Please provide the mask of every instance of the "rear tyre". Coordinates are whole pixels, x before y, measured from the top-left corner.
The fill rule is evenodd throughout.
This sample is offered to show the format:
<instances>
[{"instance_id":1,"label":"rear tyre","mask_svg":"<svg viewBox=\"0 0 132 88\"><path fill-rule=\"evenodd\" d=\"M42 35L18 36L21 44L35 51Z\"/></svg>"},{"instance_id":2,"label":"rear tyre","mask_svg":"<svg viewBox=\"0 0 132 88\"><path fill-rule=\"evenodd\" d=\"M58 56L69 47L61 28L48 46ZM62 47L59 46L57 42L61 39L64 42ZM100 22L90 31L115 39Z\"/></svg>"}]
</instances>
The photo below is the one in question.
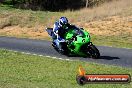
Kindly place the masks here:
<instances>
[{"instance_id":1,"label":"rear tyre","mask_svg":"<svg viewBox=\"0 0 132 88\"><path fill-rule=\"evenodd\" d=\"M98 49L92 44L89 46L88 47L88 52L87 53L92 57L90 58L97 59L100 57L100 53Z\"/></svg>"},{"instance_id":2,"label":"rear tyre","mask_svg":"<svg viewBox=\"0 0 132 88\"><path fill-rule=\"evenodd\" d=\"M59 50L54 42L52 42L52 45L54 49L58 52L59 52Z\"/></svg>"},{"instance_id":3,"label":"rear tyre","mask_svg":"<svg viewBox=\"0 0 132 88\"><path fill-rule=\"evenodd\" d=\"M69 50L68 50L66 42L61 42L58 48L55 43L52 43L52 45L57 52L63 55L65 55L69 56Z\"/></svg>"}]
</instances>

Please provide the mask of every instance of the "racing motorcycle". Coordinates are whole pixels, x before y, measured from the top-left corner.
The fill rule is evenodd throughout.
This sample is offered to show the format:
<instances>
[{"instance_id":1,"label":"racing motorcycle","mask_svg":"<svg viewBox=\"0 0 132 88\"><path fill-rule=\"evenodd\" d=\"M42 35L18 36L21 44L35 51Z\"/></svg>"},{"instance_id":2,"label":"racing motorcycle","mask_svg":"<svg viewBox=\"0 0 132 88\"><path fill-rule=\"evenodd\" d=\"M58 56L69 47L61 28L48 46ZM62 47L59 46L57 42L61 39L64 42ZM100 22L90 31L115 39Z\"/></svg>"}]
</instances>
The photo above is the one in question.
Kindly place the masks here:
<instances>
[{"instance_id":1,"label":"racing motorcycle","mask_svg":"<svg viewBox=\"0 0 132 88\"><path fill-rule=\"evenodd\" d=\"M88 57L96 59L100 57L100 53L98 49L97 49L95 45L93 45L91 41L90 34L82 28L70 29L64 33L64 39L66 40L65 42L61 42L61 46L62 44L61 49L62 47L63 51L58 48L56 43L53 41L58 38L56 36L53 32L53 28L46 28L46 30L51 37L52 39L52 45L56 51L60 53L68 56L73 55Z\"/></svg>"}]
</instances>

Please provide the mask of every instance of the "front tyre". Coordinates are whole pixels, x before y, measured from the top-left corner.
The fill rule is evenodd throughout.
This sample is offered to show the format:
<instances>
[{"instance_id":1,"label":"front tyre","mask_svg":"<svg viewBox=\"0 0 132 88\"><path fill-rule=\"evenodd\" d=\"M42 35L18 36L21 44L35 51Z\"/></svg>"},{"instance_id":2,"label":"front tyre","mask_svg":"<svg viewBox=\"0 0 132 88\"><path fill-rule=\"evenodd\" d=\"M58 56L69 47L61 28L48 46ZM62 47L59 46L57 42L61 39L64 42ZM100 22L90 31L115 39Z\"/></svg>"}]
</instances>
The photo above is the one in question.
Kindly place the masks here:
<instances>
[{"instance_id":1,"label":"front tyre","mask_svg":"<svg viewBox=\"0 0 132 88\"><path fill-rule=\"evenodd\" d=\"M96 59L98 59L100 57L100 53L99 50L94 46L96 45L90 44L92 45L88 46L88 50L87 53L90 54L91 58Z\"/></svg>"}]
</instances>

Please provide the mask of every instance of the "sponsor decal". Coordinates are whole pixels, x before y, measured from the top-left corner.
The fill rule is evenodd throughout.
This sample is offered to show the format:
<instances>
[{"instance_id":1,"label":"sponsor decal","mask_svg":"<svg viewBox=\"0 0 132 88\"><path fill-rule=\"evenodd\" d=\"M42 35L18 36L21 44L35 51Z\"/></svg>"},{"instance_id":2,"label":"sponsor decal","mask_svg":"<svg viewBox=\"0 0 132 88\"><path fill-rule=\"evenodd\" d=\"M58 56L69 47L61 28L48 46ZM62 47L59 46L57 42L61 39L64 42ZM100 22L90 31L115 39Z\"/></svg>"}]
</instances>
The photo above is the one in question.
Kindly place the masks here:
<instances>
[{"instance_id":1,"label":"sponsor decal","mask_svg":"<svg viewBox=\"0 0 132 88\"><path fill-rule=\"evenodd\" d=\"M79 68L79 72L76 77L76 80L79 85L82 85L92 83L119 83L117 84L122 83L130 83L131 81L131 76L128 74L86 74L86 72L82 67L80 64Z\"/></svg>"}]
</instances>

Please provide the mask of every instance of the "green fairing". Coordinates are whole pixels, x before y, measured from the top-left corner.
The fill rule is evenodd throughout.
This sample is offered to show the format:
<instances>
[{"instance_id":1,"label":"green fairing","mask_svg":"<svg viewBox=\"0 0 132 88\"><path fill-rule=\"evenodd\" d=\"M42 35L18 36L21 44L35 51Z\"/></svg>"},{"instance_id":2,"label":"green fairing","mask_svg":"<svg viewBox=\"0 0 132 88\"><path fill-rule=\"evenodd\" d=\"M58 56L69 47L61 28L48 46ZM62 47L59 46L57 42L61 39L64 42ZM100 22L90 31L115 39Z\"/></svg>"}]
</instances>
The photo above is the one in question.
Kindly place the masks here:
<instances>
[{"instance_id":1,"label":"green fairing","mask_svg":"<svg viewBox=\"0 0 132 88\"><path fill-rule=\"evenodd\" d=\"M82 53L80 49L81 47L81 46L90 42L90 36L88 32L84 30L80 29L79 28L80 32L75 32L78 30L74 29L75 30L71 29L69 30L68 31L65 35L66 36L64 36L66 40L68 40L72 38L76 33L77 35L76 36L76 40L75 40L70 44L68 45L68 49L72 52L73 52L78 55L85 55L83 51ZM75 46L74 50L73 48L72 50L71 46ZM82 34L77 34L77 33L81 33Z\"/></svg>"}]
</instances>

